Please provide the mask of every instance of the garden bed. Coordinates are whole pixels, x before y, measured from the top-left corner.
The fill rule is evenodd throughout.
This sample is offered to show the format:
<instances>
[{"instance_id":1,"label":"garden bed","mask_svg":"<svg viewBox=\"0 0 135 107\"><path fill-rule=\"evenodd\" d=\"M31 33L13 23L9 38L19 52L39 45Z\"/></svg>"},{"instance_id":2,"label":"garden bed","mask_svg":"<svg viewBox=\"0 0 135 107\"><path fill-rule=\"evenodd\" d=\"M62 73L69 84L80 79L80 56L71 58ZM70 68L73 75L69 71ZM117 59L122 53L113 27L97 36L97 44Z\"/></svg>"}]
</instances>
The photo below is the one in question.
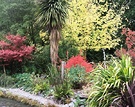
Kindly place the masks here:
<instances>
[{"instance_id":1,"label":"garden bed","mask_svg":"<svg viewBox=\"0 0 135 107\"><path fill-rule=\"evenodd\" d=\"M0 97L4 97L18 101L24 103L28 104L35 107L74 107L74 105L76 101L77 100L73 98L71 99L70 100L69 104L64 104L66 105L62 104L58 104L55 100L54 101L52 97L52 99L43 97L38 95L32 94L28 92L23 91L23 90L16 88L13 89L9 88L4 88L0 87ZM87 95L83 93L85 92L82 90L74 90L75 95L81 97L79 98L83 99L87 98Z\"/></svg>"}]
</instances>

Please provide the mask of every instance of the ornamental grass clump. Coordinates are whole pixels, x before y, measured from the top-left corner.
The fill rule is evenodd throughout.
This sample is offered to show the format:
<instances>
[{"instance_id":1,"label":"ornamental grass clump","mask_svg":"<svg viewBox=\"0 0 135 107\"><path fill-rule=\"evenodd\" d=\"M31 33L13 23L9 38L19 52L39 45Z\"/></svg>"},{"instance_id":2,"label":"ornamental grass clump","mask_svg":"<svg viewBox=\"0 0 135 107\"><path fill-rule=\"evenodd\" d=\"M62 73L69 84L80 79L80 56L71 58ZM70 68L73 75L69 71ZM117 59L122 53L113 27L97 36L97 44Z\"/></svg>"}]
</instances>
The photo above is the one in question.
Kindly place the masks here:
<instances>
[{"instance_id":1,"label":"ornamental grass clump","mask_svg":"<svg viewBox=\"0 0 135 107\"><path fill-rule=\"evenodd\" d=\"M131 81L133 77L133 73L134 69L131 62L131 58L127 56L122 56L122 57L121 61L120 59L113 58L108 64L106 69L100 65L98 65L94 72L92 72L94 76L92 83L92 88L89 97L89 106L92 107L109 107L116 98L121 97L122 91L125 90L125 84L130 81Z\"/></svg>"}]
</instances>

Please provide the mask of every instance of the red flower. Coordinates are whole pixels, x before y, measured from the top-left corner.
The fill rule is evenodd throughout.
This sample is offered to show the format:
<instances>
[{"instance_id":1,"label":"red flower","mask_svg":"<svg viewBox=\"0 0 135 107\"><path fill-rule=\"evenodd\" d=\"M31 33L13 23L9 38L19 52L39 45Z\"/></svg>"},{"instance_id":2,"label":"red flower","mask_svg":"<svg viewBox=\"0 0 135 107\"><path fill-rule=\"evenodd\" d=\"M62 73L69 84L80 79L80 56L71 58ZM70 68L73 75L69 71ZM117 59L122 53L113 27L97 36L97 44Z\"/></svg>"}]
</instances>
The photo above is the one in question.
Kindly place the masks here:
<instances>
[{"instance_id":1,"label":"red flower","mask_svg":"<svg viewBox=\"0 0 135 107\"><path fill-rule=\"evenodd\" d=\"M93 65L89 63L85 61L85 60L82 56L78 55L76 56L74 56L69 59L66 64L65 67L66 68L70 69L72 67L76 67L78 65L84 67L86 72L91 72L93 70L92 66Z\"/></svg>"}]
</instances>

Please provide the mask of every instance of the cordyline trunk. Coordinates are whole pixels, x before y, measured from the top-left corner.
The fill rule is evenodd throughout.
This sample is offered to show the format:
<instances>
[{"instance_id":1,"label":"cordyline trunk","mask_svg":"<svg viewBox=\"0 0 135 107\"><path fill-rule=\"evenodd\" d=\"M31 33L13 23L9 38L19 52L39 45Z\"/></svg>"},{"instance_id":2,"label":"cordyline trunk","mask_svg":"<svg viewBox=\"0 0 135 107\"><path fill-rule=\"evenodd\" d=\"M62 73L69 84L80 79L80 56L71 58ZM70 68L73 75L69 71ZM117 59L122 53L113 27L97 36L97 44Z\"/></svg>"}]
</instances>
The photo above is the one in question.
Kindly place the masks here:
<instances>
[{"instance_id":1,"label":"cordyline trunk","mask_svg":"<svg viewBox=\"0 0 135 107\"><path fill-rule=\"evenodd\" d=\"M60 37L60 32L56 29L52 29L50 33L50 52L51 62L54 67L56 67L58 58L58 49Z\"/></svg>"}]
</instances>

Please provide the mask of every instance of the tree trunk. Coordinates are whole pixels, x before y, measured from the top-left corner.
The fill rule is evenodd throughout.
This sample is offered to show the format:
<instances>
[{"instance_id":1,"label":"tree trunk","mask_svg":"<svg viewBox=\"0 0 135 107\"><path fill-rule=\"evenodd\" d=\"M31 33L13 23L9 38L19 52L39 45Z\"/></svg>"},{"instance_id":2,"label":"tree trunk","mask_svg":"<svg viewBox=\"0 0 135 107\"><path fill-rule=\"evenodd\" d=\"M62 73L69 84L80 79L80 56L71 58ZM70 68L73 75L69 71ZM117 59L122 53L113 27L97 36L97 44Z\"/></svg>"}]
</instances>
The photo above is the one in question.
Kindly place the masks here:
<instances>
[{"instance_id":1,"label":"tree trunk","mask_svg":"<svg viewBox=\"0 0 135 107\"><path fill-rule=\"evenodd\" d=\"M56 67L58 58L58 49L60 37L60 32L56 29L52 29L50 33L50 52L51 62L54 67Z\"/></svg>"}]
</instances>

